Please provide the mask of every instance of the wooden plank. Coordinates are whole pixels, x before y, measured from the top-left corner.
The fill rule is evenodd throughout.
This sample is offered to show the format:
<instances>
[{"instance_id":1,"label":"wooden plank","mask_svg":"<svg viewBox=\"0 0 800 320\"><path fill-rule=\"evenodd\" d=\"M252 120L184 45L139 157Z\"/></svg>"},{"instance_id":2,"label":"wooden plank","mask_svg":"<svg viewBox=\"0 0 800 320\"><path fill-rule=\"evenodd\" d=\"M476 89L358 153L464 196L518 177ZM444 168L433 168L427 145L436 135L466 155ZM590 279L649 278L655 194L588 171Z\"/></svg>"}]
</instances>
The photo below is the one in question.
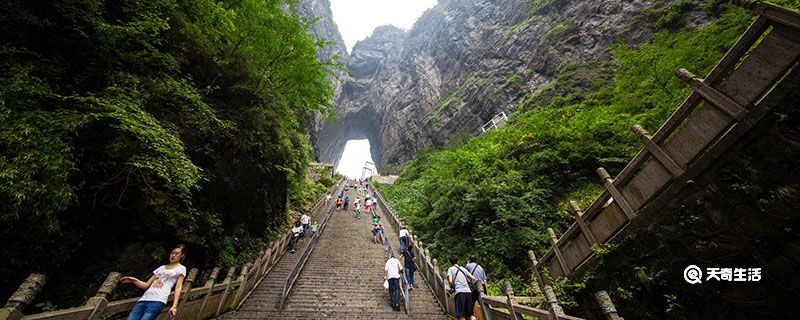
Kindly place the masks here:
<instances>
[{"instance_id":1,"label":"wooden plank","mask_svg":"<svg viewBox=\"0 0 800 320\"><path fill-rule=\"evenodd\" d=\"M580 209L575 201L569 201L568 205L569 211L576 217L576 222L580 228L584 235L588 241L592 246L596 246L598 243L591 231L588 227L583 218L582 213Z\"/></svg>"},{"instance_id":2,"label":"wooden plank","mask_svg":"<svg viewBox=\"0 0 800 320\"><path fill-rule=\"evenodd\" d=\"M800 49L800 36L798 31L784 26L777 25L765 36L759 45L751 51L749 55L729 78L718 89L739 104L746 106L752 105L774 82L780 78L797 59Z\"/></svg>"},{"instance_id":3,"label":"wooden plank","mask_svg":"<svg viewBox=\"0 0 800 320\"><path fill-rule=\"evenodd\" d=\"M654 159L650 161L645 162L641 169L629 183L620 189L622 196L634 210L638 210L644 204L653 196L657 194L674 177L661 163Z\"/></svg>"},{"instance_id":4,"label":"wooden plank","mask_svg":"<svg viewBox=\"0 0 800 320\"><path fill-rule=\"evenodd\" d=\"M772 21L777 22L796 29L800 29L800 12L787 8L759 1L745 0L733 0L734 4L736 4L754 12L756 14L767 18Z\"/></svg>"},{"instance_id":5,"label":"wooden plank","mask_svg":"<svg viewBox=\"0 0 800 320\"><path fill-rule=\"evenodd\" d=\"M618 206L609 206L603 210L601 214L596 217L589 226L595 236L600 243L605 243L607 239L611 238L612 235L624 225L628 223L627 217L622 213Z\"/></svg>"},{"instance_id":6,"label":"wooden plank","mask_svg":"<svg viewBox=\"0 0 800 320\"><path fill-rule=\"evenodd\" d=\"M546 310L543 310L514 303L513 306L516 312L524 314L530 316L537 317L543 319L550 319L550 312ZM482 295L481 300L486 304L497 308L508 309L507 301L507 297L483 296ZM512 317L510 313L505 316Z\"/></svg>"},{"instance_id":7,"label":"wooden plank","mask_svg":"<svg viewBox=\"0 0 800 320\"><path fill-rule=\"evenodd\" d=\"M688 84L695 92L703 97L705 101L716 107L737 121L739 121L745 116L747 112L746 108L709 85L686 69L680 68L676 74L682 80Z\"/></svg>"},{"instance_id":8,"label":"wooden plank","mask_svg":"<svg viewBox=\"0 0 800 320\"><path fill-rule=\"evenodd\" d=\"M684 172L683 168L676 163L669 154L668 154L659 146L655 142L651 140L652 138L644 128L637 124L632 127L632 130L642 142L644 145L646 150L651 154L675 177L682 175Z\"/></svg>"},{"instance_id":9,"label":"wooden plank","mask_svg":"<svg viewBox=\"0 0 800 320\"><path fill-rule=\"evenodd\" d=\"M565 263L564 258L558 245L557 238L553 229L548 227L547 230L553 250L557 258L559 266L564 274L569 274L569 270Z\"/></svg>"},{"instance_id":10,"label":"wooden plank","mask_svg":"<svg viewBox=\"0 0 800 320\"><path fill-rule=\"evenodd\" d=\"M768 27L770 22L765 18L759 16L751 25L739 38L735 44L730 48L705 79L708 84L712 85L719 82L731 71L733 66L740 60L742 55L754 44ZM676 110L659 129L652 138L654 142L660 143L673 133L689 113L690 115L701 98L697 93L692 93ZM639 167L646 158L647 152L640 151L634 158L620 173L615 180L615 183L624 184L633 177L633 173L638 170ZM586 211L588 220L592 218L594 214L598 213L595 207L591 207ZM607 201L603 198L602 202Z\"/></svg>"},{"instance_id":11,"label":"wooden plank","mask_svg":"<svg viewBox=\"0 0 800 320\"><path fill-rule=\"evenodd\" d=\"M103 311L103 316L108 316L117 314L125 312L126 313L130 311L138 300L140 298L138 297L132 298L114 301L109 302L109 303Z\"/></svg>"},{"instance_id":12,"label":"wooden plank","mask_svg":"<svg viewBox=\"0 0 800 320\"><path fill-rule=\"evenodd\" d=\"M607 191L611 194L614 199L614 202L621 208L623 212L630 221L636 218L636 214L634 209L630 205L627 200L617 188L613 183L613 181L608 173L603 167L597 169L597 173L599 177L603 180Z\"/></svg>"},{"instance_id":13,"label":"wooden plank","mask_svg":"<svg viewBox=\"0 0 800 320\"><path fill-rule=\"evenodd\" d=\"M27 320L49 319L72 320L84 320L90 317L95 308L91 306L82 306L80 307L72 308L61 310L46 312L23 316L22 319Z\"/></svg>"},{"instance_id":14,"label":"wooden plank","mask_svg":"<svg viewBox=\"0 0 800 320\"><path fill-rule=\"evenodd\" d=\"M682 124L682 128L678 131L665 143L662 146L673 158L680 165L686 167L710 144L725 130L734 123L728 115L721 111L715 108L701 107L685 122Z\"/></svg>"},{"instance_id":15,"label":"wooden plank","mask_svg":"<svg viewBox=\"0 0 800 320\"><path fill-rule=\"evenodd\" d=\"M569 273L591 254L593 253L592 247L591 245L583 233L578 233L575 237L566 242L564 237L561 238L559 245Z\"/></svg>"}]
</instances>

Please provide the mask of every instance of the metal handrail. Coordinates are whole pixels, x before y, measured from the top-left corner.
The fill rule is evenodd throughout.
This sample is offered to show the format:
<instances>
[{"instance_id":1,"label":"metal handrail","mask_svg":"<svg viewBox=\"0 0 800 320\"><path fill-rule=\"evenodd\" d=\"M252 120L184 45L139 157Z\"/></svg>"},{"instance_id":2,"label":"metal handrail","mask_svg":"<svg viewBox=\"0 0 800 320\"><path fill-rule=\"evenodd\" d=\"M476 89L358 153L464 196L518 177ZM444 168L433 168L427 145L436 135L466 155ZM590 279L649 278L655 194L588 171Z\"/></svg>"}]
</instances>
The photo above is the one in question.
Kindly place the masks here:
<instances>
[{"instance_id":1,"label":"metal handrail","mask_svg":"<svg viewBox=\"0 0 800 320\"><path fill-rule=\"evenodd\" d=\"M303 251L301 257L295 265L291 272L287 277L284 284L279 310L283 310L285 303L287 297L309 257L314 248L316 242L318 238L324 231L331 216L334 209L332 205L328 210L317 232L313 234L310 241ZM343 187L338 190L343 190Z\"/></svg>"},{"instance_id":2,"label":"metal handrail","mask_svg":"<svg viewBox=\"0 0 800 320\"><path fill-rule=\"evenodd\" d=\"M401 291L404 301L404 305L405 313L408 314L410 313L410 302L408 288L408 284L406 278L405 269L404 267L401 273ZM383 228L381 228L379 232L382 241L384 245L387 261L389 258L396 257L390 243L383 232Z\"/></svg>"}]
</instances>

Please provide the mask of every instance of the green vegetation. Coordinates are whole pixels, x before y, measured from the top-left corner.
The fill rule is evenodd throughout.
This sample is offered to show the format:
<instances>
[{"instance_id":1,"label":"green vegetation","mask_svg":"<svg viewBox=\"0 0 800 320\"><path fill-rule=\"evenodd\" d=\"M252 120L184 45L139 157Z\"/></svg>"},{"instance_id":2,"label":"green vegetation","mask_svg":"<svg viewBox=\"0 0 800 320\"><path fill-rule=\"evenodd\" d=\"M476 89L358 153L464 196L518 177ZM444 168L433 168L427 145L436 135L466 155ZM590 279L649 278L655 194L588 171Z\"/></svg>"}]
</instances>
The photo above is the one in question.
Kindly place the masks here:
<instances>
[{"instance_id":1,"label":"green vegetation","mask_svg":"<svg viewBox=\"0 0 800 320\"><path fill-rule=\"evenodd\" d=\"M450 254L467 255L476 253L493 272L493 279L512 278L525 272L529 267L526 251L531 249L541 254L548 248L546 227L564 231L573 220L566 212L566 201L577 200L584 207L602 190L594 169L603 166L613 174L620 171L641 147L629 129L635 123L655 131L690 91L674 74L680 66L702 75L708 72L747 26L753 17L743 10L729 6L715 23L699 30L678 32L662 31L654 34L651 42L634 47L623 44L612 46L613 61L593 61L565 66L551 83L529 94L505 127L471 139L467 144L442 151L425 153L405 168L394 186L382 188L395 209L428 246L432 254L442 262ZM579 282L562 285L576 291L583 287Z\"/></svg>"},{"instance_id":2,"label":"green vegetation","mask_svg":"<svg viewBox=\"0 0 800 320\"><path fill-rule=\"evenodd\" d=\"M284 1L269 0L215 1L109 1L93 0L50 2L10 1L0 7L2 45L0 49L0 200L4 205L0 218L5 226L0 234L5 247L1 256L4 280L16 283L30 271L48 272L67 262L72 252L100 247L124 247L125 243L100 234L136 234L137 239L167 244L182 240L212 261L219 252L230 252L232 238L264 239L268 231L284 225L288 206L302 207L313 197L305 171L312 154L303 126L318 112L330 118L332 86L326 79L336 65L331 61L319 62L314 57L321 44L306 32L310 22L298 17ZM4 290L16 287L3 283Z\"/></svg>"},{"instance_id":3,"label":"green vegetation","mask_svg":"<svg viewBox=\"0 0 800 320\"><path fill-rule=\"evenodd\" d=\"M529 5L529 14L534 15L532 14L537 14L542 13L543 10L551 6L555 1L556 0L530 0L528 1Z\"/></svg>"}]
</instances>

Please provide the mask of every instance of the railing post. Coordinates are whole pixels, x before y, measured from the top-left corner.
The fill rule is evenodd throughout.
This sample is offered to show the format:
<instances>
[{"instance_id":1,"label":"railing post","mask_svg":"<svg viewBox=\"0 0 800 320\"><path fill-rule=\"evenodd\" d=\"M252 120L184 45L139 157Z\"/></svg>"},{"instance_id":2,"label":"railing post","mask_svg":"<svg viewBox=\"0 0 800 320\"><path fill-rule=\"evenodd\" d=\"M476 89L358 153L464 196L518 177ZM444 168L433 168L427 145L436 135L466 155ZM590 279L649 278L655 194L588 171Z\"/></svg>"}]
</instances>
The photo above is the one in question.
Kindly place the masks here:
<instances>
[{"instance_id":1,"label":"railing post","mask_svg":"<svg viewBox=\"0 0 800 320\"><path fill-rule=\"evenodd\" d=\"M589 243L590 245L594 247L598 245L598 243L593 234L586 224L582 217L582 213L575 201L569 201L569 208L572 214L574 215L579 226Z\"/></svg>"},{"instance_id":2,"label":"railing post","mask_svg":"<svg viewBox=\"0 0 800 320\"><path fill-rule=\"evenodd\" d=\"M430 270L432 280L438 285L440 283L438 279L442 279L441 293L443 305L445 306L445 311L450 314L450 307L448 301L449 301L447 293L448 283L447 279L440 275L440 270L439 265L437 259L433 258L432 261L433 270ZM426 259L431 259L427 249L425 251L426 255Z\"/></svg>"},{"instance_id":3,"label":"railing post","mask_svg":"<svg viewBox=\"0 0 800 320\"><path fill-rule=\"evenodd\" d=\"M220 269L219 267L215 267L212 271L204 286L208 290L205 295L202 302L199 313L199 318L205 318L204 313L205 307L209 298L212 294L214 284L217 277L219 273Z\"/></svg>"},{"instance_id":4,"label":"railing post","mask_svg":"<svg viewBox=\"0 0 800 320\"><path fill-rule=\"evenodd\" d=\"M624 320L618 314L616 309L610 297L606 291L599 291L595 293L595 297L603 312L608 320Z\"/></svg>"},{"instance_id":5,"label":"railing post","mask_svg":"<svg viewBox=\"0 0 800 320\"><path fill-rule=\"evenodd\" d=\"M502 292L506 295L507 301L507 308L513 319L516 320L518 319L517 313L515 311L513 303L513 291L511 287L510 281L506 281L503 286L502 288Z\"/></svg>"},{"instance_id":6,"label":"railing post","mask_svg":"<svg viewBox=\"0 0 800 320\"><path fill-rule=\"evenodd\" d=\"M22 312L41 290L44 285L47 281L47 276L35 273L29 276L7 301L5 305L0 311L0 320L14 320L21 319L24 315Z\"/></svg>"},{"instance_id":7,"label":"railing post","mask_svg":"<svg viewBox=\"0 0 800 320\"><path fill-rule=\"evenodd\" d=\"M238 288L232 304L234 306L238 305L241 299L246 288L246 282L249 270L252 267L250 262L243 267L241 271L238 279L239 283L239 288Z\"/></svg>"},{"instance_id":8,"label":"railing post","mask_svg":"<svg viewBox=\"0 0 800 320\"><path fill-rule=\"evenodd\" d=\"M684 169L679 166L667 153L664 149L657 145L647 131L639 125L632 126L632 131L637 135L644 145L646 150L655 157L655 159L665 167L671 173L673 177L679 177L685 173Z\"/></svg>"},{"instance_id":9,"label":"railing post","mask_svg":"<svg viewBox=\"0 0 800 320\"><path fill-rule=\"evenodd\" d=\"M98 290L95 296L88 299L86 306L90 306L94 307L92 314L87 318L90 320L95 320L100 318L104 309L105 309L108 303L108 297L111 292L115 289L118 284L121 277L121 274L117 272L111 272L107 277L101 286Z\"/></svg>"},{"instance_id":10,"label":"railing post","mask_svg":"<svg viewBox=\"0 0 800 320\"><path fill-rule=\"evenodd\" d=\"M705 83L704 81L685 69L681 68L675 73L679 78L685 82L698 94L703 97L706 101L738 122L742 120L748 113L747 109L724 94Z\"/></svg>"},{"instance_id":11,"label":"railing post","mask_svg":"<svg viewBox=\"0 0 800 320\"><path fill-rule=\"evenodd\" d=\"M596 170L601 179L603 179L605 187L612 196L614 200L620 207L624 214L627 216L628 220L632 220L636 218L636 214L635 212L627 201L622 194L613 183L613 181L608 173L604 168L601 167Z\"/></svg>"},{"instance_id":12,"label":"railing post","mask_svg":"<svg viewBox=\"0 0 800 320\"><path fill-rule=\"evenodd\" d=\"M534 283L533 288L535 295L543 296L541 287L544 283L541 275L538 269L538 262L536 259L535 253L530 249L528 252L529 259L531 260L533 267L533 273L534 275L532 279Z\"/></svg>"},{"instance_id":13,"label":"railing post","mask_svg":"<svg viewBox=\"0 0 800 320\"><path fill-rule=\"evenodd\" d=\"M231 286L233 275L235 272L235 267L230 267L226 275L224 282L226 284L225 289L216 310L215 316L218 317L222 310L228 295Z\"/></svg>"},{"instance_id":14,"label":"railing post","mask_svg":"<svg viewBox=\"0 0 800 320\"><path fill-rule=\"evenodd\" d=\"M183 292L182 292L180 305L184 307L189 299L189 294L191 291L194 282L199 272L198 268L192 268L184 281ZM177 320L177 318L185 313L179 313L175 316L173 320ZM189 315L189 318L196 318L200 315L194 315L196 316Z\"/></svg>"},{"instance_id":15,"label":"railing post","mask_svg":"<svg viewBox=\"0 0 800 320\"><path fill-rule=\"evenodd\" d=\"M553 229L548 227L547 230L553 250L556 256L558 262L563 272L564 276L568 276L570 272L568 267L567 269L566 263L560 249L558 244L558 240Z\"/></svg>"},{"instance_id":16,"label":"railing post","mask_svg":"<svg viewBox=\"0 0 800 320\"><path fill-rule=\"evenodd\" d=\"M558 304L557 297L552 287L546 282L544 278L539 272L539 264L535 254L531 249L528 253L531 260L534 266L534 275L539 279L541 286L543 294L549 306L550 315L553 320L558 320L560 316L564 316L565 314L562 308Z\"/></svg>"}]
</instances>

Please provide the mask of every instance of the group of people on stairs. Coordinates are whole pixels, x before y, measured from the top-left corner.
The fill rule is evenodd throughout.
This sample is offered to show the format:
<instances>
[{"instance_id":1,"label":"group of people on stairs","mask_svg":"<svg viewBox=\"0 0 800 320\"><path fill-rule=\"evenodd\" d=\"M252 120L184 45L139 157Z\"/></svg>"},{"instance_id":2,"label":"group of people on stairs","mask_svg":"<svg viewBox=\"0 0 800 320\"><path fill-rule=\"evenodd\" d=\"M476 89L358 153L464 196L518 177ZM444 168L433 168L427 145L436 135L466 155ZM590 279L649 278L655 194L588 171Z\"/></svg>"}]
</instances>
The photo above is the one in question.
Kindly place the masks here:
<instances>
[{"instance_id":1,"label":"group of people on stairs","mask_svg":"<svg viewBox=\"0 0 800 320\"><path fill-rule=\"evenodd\" d=\"M449 256L449 261L452 265L447 272L448 283L450 287L450 293L454 298L457 319L476 319L475 315L475 304L480 299L480 295L488 292L487 280L485 271L477 262L477 257L473 255L469 257L469 262L464 268L458 264L459 258L455 255Z\"/></svg>"}]
</instances>

